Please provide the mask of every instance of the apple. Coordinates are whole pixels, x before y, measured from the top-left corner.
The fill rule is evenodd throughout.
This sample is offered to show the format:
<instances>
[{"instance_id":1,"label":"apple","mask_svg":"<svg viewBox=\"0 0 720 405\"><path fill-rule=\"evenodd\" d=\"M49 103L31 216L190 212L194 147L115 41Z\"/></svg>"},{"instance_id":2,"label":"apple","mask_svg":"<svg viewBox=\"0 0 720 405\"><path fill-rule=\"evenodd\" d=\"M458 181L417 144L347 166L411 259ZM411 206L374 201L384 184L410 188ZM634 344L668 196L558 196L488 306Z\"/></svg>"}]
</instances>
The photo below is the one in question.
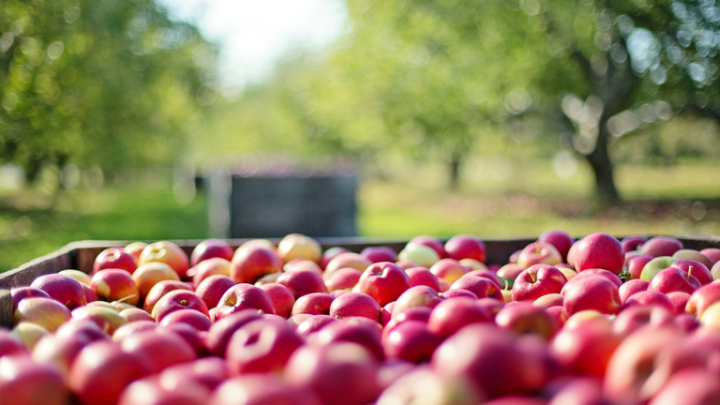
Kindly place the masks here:
<instances>
[{"instance_id":1,"label":"apple","mask_svg":"<svg viewBox=\"0 0 720 405\"><path fill-rule=\"evenodd\" d=\"M211 275L203 280L197 287L195 293L204 301L208 308L212 308L216 307L218 303L227 290L237 284L237 283L228 277L223 275Z\"/></svg>"},{"instance_id":2,"label":"apple","mask_svg":"<svg viewBox=\"0 0 720 405\"><path fill-rule=\"evenodd\" d=\"M334 299L330 307L330 316L336 318L343 318L355 316L364 317L380 323L381 308L376 300L367 294L354 292L349 292Z\"/></svg>"},{"instance_id":3,"label":"apple","mask_svg":"<svg viewBox=\"0 0 720 405\"><path fill-rule=\"evenodd\" d=\"M421 286L412 287L405 291L397 300L392 313L393 318L398 314L410 308L421 307L433 308L439 304L442 300L437 291L429 287L421 285Z\"/></svg>"},{"instance_id":4,"label":"apple","mask_svg":"<svg viewBox=\"0 0 720 405\"><path fill-rule=\"evenodd\" d=\"M439 292L440 288L438 277L434 275L431 271L425 268L421 267L413 267L404 271L409 276L411 288L412 287L420 285L424 285L434 289Z\"/></svg>"},{"instance_id":5,"label":"apple","mask_svg":"<svg viewBox=\"0 0 720 405\"><path fill-rule=\"evenodd\" d=\"M472 270L488 270L494 266L497 267L490 270L495 274L500 267L500 265L494 264L487 265L474 259L461 259L458 263Z\"/></svg>"},{"instance_id":6,"label":"apple","mask_svg":"<svg viewBox=\"0 0 720 405\"><path fill-rule=\"evenodd\" d=\"M0 358L0 404L7 405L63 405L68 402L69 394L67 387L60 372L51 365L35 363L28 356L6 356Z\"/></svg>"},{"instance_id":7,"label":"apple","mask_svg":"<svg viewBox=\"0 0 720 405\"><path fill-rule=\"evenodd\" d=\"M673 374L659 392L654 397L649 405L671 405L675 404L698 405L716 403L720 400L720 388L717 383L717 374L710 371L701 369L690 368L688 369L680 370Z\"/></svg>"},{"instance_id":8,"label":"apple","mask_svg":"<svg viewBox=\"0 0 720 405\"><path fill-rule=\"evenodd\" d=\"M227 379L229 378L229 371L225 360L217 357L202 358L188 363L178 364L167 368L160 374L160 378L163 383L167 383L173 386L180 386L188 382L200 384L210 390L214 390ZM204 402L208 398L203 398Z\"/></svg>"},{"instance_id":9,"label":"apple","mask_svg":"<svg viewBox=\"0 0 720 405\"><path fill-rule=\"evenodd\" d=\"M301 270L311 270L322 276L323 275L323 271L318 264L310 260L304 259L294 259L287 263L283 267L283 272L289 272Z\"/></svg>"},{"instance_id":10,"label":"apple","mask_svg":"<svg viewBox=\"0 0 720 405\"><path fill-rule=\"evenodd\" d=\"M174 280L165 280L159 282L152 287L145 298L143 309L149 313L152 313L155 305L163 296L172 291L179 290L192 291L191 287L185 283Z\"/></svg>"},{"instance_id":11,"label":"apple","mask_svg":"<svg viewBox=\"0 0 720 405\"><path fill-rule=\"evenodd\" d=\"M20 322L12 329L11 334L20 341L31 352L39 340L50 333L42 327L36 324L27 322Z\"/></svg>"},{"instance_id":12,"label":"apple","mask_svg":"<svg viewBox=\"0 0 720 405\"><path fill-rule=\"evenodd\" d=\"M508 259L508 263L506 264L516 264L520 254L522 253L522 249L521 249L512 253Z\"/></svg>"},{"instance_id":13,"label":"apple","mask_svg":"<svg viewBox=\"0 0 720 405\"><path fill-rule=\"evenodd\" d=\"M293 310L296 301L292 293L288 288L281 284L275 283L268 283L259 287L268 294L273 302L273 306L276 314L284 318L288 318Z\"/></svg>"},{"instance_id":14,"label":"apple","mask_svg":"<svg viewBox=\"0 0 720 405\"><path fill-rule=\"evenodd\" d=\"M304 346L297 350L290 359L287 365L285 374L286 380L291 387L300 388L309 388L320 400L323 405L362 405L373 402L381 392L381 388L376 380L379 368L379 364L371 354L361 346L351 343L339 343L326 346Z\"/></svg>"},{"instance_id":15,"label":"apple","mask_svg":"<svg viewBox=\"0 0 720 405\"><path fill-rule=\"evenodd\" d=\"M439 258L442 259L449 257L442 242L434 237L424 235L420 235L413 238L408 242L408 245L422 245L433 249L437 253Z\"/></svg>"},{"instance_id":16,"label":"apple","mask_svg":"<svg viewBox=\"0 0 720 405\"><path fill-rule=\"evenodd\" d=\"M291 308L291 315L294 316L299 314L322 315L329 315L331 306L334 298L328 294L324 293L312 293L303 296L298 299Z\"/></svg>"},{"instance_id":17,"label":"apple","mask_svg":"<svg viewBox=\"0 0 720 405\"><path fill-rule=\"evenodd\" d=\"M442 341L442 337L429 331L425 323L418 321L408 321L394 328L388 335L383 345L385 357L389 359L402 359L410 362L417 363L428 362L436 348Z\"/></svg>"},{"instance_id":18,"label":"apple","mask_svg":"<svg viewBox=\"0 0 720 405\"><path fill-rule=\"evenodd\" d=\"M276 283L278 278L284 273L272 273L264 276L257 280L254 285L259 287L266 284L272 283Z\"/></svg>"},{"instance_id":19,"label":"apple","mask_svg":"<svg viewBox=\"0 0 720 405\"><path fill-rule=\"evenodd\" d=\"M510 263L503 266L498 270L496 274L499 278L504 279L508 279L513 280L521 273L526 269L514 263Z\"/></svg>"},{"instance_id":20,"label":"apple","mask_svg":"<svg viewBox=\"0 0 720 405\"><path fill-rule=\"evenodd\" d=\"M99 299L106 301L121 301L126 302L131 305L136 305L140 299L139 290L132 277L127 271L118 269L104 269L94 274L91 280L90 288L95 292Z\"/></svg>"},{"instance_id":21,"label":"apple","mask_svg":"<svg viewBox=\"0 0 720 405\"><path fill-rule=\"evenodd\" d=\"M303 339L296 334L286 323L267 322L260 319L249 323L238 329L231 338L227 351L227 358L228 368L231 374L236 374L271 372L276 372L282 370L293 352L304 344Z\"/></svg>"},{"instance_id":22,"label":"apple","mask_svg":"<svg viewBox=\"0 0 720 405\"><path fill-rule=\"evenodd\" d=\"M248 323L261 318L261 311L254 309L245 309L224 317L216 321L212 326L208 334L206 341L209 352L215 356L224 358L226 353L226 349L231 337L239 328Z\"/></svg>"},{"instance_id":23,"label":"apple","mask_svg":"<svg viewBox=\"0 0 720 405\"><path fill-rule=\"evenodd\" d=\"M341 322L334 323L323 328L316 334L310 337L310 344L327 346L333 344L345 342L353 343L361 345L376 357L381 362L384 358L382 338L382 327L377 323L362 317L350 319Z\"/></svg>"},{"instance_id":24,"label":"apple","mask_svg":"<svg viewBox=\"0 0 720 405\"><path fill-rule=\"evenodd\" d=\"M472 324L462 329L444 341L434 352L431 362L432 369L445 381L450 381L468 376L474 386L486 394L488 399L512 395L532 394L542 387L545 377L543 360L535 356L528 356L518 345L516 336L512 333L498 328L494 325Z\"/></svg>"},{"instance_id":25,"label":"apple","mask_svg":"<svg viewBox=\"0 0 720 405\"><path fill-rule=\"evenodd\" d=\"M336 322L340 322L339 320L328 315L315 315L309 317L298 324L295 330L299 336L307 337L319 331L323 328L331 324Z\"/></svg>"},{"instance_id":26,"label":"apple","mask_svg":"<svg viewBox=\"0 0 720 405\"><path fill-rule=\"evenodd\" d=\"M615 314L620 310L621 305L617 286L607 279L600 276L596 275L580 279L574 277L572 285L566 285L562 292L563 298L563 307L567 315L571 316L577 312L591 309L607 314Z\"/></svg>"},{"instance_id":27,"label":"apple","mask_svg":"<svg viewBox=\"0 0 720 405\"><path fill-rule=\"evenodd\" d=\"M413 367L413 368L396 379L388 388L384 390L377 402L377 405L412 404L467 405L476 405L483 402L483 396L468 378L464 376L459 376L450 380L443 379L426 366Z\"/></svg>"},{"instance_id":28,"label":"apple","mask_svg":"<svg viewBox=\"0 0 720 405\"><path fill-rule=\"evenodd\" d=\"M192 277L193 284L197 286L205 279L213 275L222 275L228 277L230 276L230 271L231 263L224 258L218 257L214 257L204 260L188 270L188 276Z\"/></svg>"},{"instance_id":29,"label":"apple","mask_svg":"<svg viewBox=\"0 0 720 405\"><path fill-rule=\"evenodd\" d=\"M462 277L451 285L449 291L459 289L469 290L479 298L493 298L499 300L503 300L503 296L500 288L493 282L486 278L478 277Z\"/></svg>"},{"instance_id":30,"label":"apple","mask_svg":"<svg viewBox=\"0 0 720 405\"><path fill-rule=\"evenodd\" d=\"M337 255L329 262L325 269L323 277L326 281L330 278L334 272L342 268L347 268L345 267L353 268L363 273L372 263L364 257L359 254L350 252L345 252Z\"/></svg>"},{"instance_id":31,"label":"apple","mask_svg":"<svg viewBox=\"0 0 720 405\"><path fill-rule=\"evenodd\" d=\"M144 299L154 285L163 280L173 280L180 281L180 279L175 271L166 264L159 262L151 262L141 266L133 272L131 277L137 286L141 298Z\"/></svg>"},{"instance_id":32,"label":"apple","mask_svg":"<svg viewBox=\"0 0 720 405\"><path fill-rule=\"evenodd\" d=\"M91 279L89 275L81 271L73 269L67 269L58 272L58 274L65 275L71 277L75 279L82 284L90 286Z\"/></svg>"},{"instance_id":33,"label":"apple","mask_svg":"<svg viewBox=\"0 0 720 405\"><path fill-rule=\"evenodd\" d=\"M703 311L702 315L698 317L701 324L718 328L720 327L720 303L714 302Z\"/></svg>"},{"instance_id":34,"label":"apple","mask_svg":"<svg viewBox=\"0 0 720 405\"><path fill-rule=\"evenodd\" d=\"M632 237L627 237L622 240L621 244L623 248L623 253L626 253L637 250L648 240L644 237L636 236L630 236Z\"/></svg>"},{"instance_id":35,"label":"apple","mask_svg":"<svg viewBox=\"0 0 720 405\"><path fill-rule=\"evenodd\" d=\"M646 264L653 260L655 257L648 255L638 255L627 260L626 265L628 272L632 279L640 279L643 270Z\"/></svg>"},{"instance_id":36,"label":"apple","mask_svg":"<svg viewBox=\"0 0 720 405\"><path fill-rule=\"evenodd\" d=\"M622 246L619 241L610 235L603 233L594 233L583 238L577 242L577 246L574 253L574 268L580 273L585 270L597 268L607 270L615 274L619 274L622 270L624 265L624 256Z\"/></svg>"},{"instance_id":37,"label":"apple","mask_svg":"<svg viewBox=\"0 0 720 405\"><path fill-rule=\"evenodd\" d=\"M29 354L28 348L23 344L24 343L9 331L3 328L0 328L0 359L4 356L15 355L24 355Z\"/></svg>"},{"instance_id":38,"label":"apple","mask_svg":"<svg viewBox=\"0 0 720 405\"><path fill-rule=\"evenodd\" d=\"M216 239L208 239L199 243L193 250L190 259L190 263L193 268L203 261L214 258L221 258L228 262L232 260L234 253L233 249L225 241Z\"/></svg>"},{"instance_id":39,"label":"apple","mask_svg":"<svg viewBox=\"0 0 720 405\"><path fill-rule=\"evenodd\" d=\"M19 302L26 298L45 298L50 299L51 297L44 291L36 288L28 287L15 287L10 289L12 300L12 305L11 309L12 313L15 313Z\"/></svg>"},{"instance_id":40,"label":"apple","mask_svg":"<svg viewBox=\"0 0 720 405\"><path fill-rule=\"evenodd\" d=\"M161 326L153 321L137 321L139 322L128 323L121 326L112 334L112 340L115 342L120 343L128 337L134 334L145 331L155 330Z\"/></svg>"},{"instance_id":41,"label":"apple","mask_svg":"<svg viewBox=\"0 0 720 405\"><path fill-rule=\"evenodd\" d=\"M307 294L319 292L326 293L328 292L322 277L315 272L310 270L300 270L288 273L284 273L277 279L277 283L281 284L288 288L296 299L297 299Z\"/></svg>"},{"instance_id":42,"label":"apple","mask_svg":"<svg viewBox=\"0 0 720 405\"><path fill-rule=\"evenodd\" d=\"M606 327L611 328L611 323L609 319L608 315L602 313L595 310L583 310L576 313L568 317L567 321L564 326L564 329L572 329L580 326L586 323L598 323Z\"/></svg>"},{"instance_id":43,"label":"apple","mask_svg":"<svg viewBox=\"0 0 720 405\"><path fill-rule=\"evenodd\" d=\"M600 377L604 376L610 360L622 341L622 337L614 333L610 327L601 323L588 322L569 329L564 327L553 339L550 350L552 357L562 365L577 374Z\"/></svg>"},{"instance_id":44,"label":"apple","mask_svg":"<svg viewBox=\"0 0 720 405\"><path fill-rule=\"evenodd\" d=\"M229 274L231 279L239 283L253 283L262 277L269 274L278 273L282 272L282 262L273 251L262 247L242 247L237 250L232 260Z\"/></svg>"},{"instance_id":45,"label":"apple","mask_svg":"<svg viewBox=\"0 0 720 405\"><path fill-rule=\"evenodd\" d=\"M116 329L125 324L127 320L119 315L118 311L110 308L97 306L91 306L79 307L72 311L72 321L89 321L94 323L104 332L110 335L114 333Z\"/></svg>"},{"instance_id":46,"label":"apple","mask_svg":"<svg viewBox=\"0 0 720 405\"><path fill-rule=\"evenodd\" d=\"M398 259L402 261L408 260L416 264L414 267L424 267L429 268L441 259L436 252L432 248L422 245L412 245L408 244L398 255Z\"/></svg>"},{"instance_id":47,"label":"apple","mask_svg":"<svg viewBox=\"0 0 720 405\"><path fill-rule=\"evenodd\" d=\"M707 269L711 268L714 263L711 259L696 250L688 249L682 249L675 252L672 257L679 260L686 259L697 261L703 264Z\"/></svg>"},{"instance_id":48,"label":"apple","mask_svg":"<svg viewBox=\"0 0 720 405\"><path fill-rule=\"evenodd\" d=\"M164 333L160 333L156 330L144 331L133 334L122 340L121 346L123 351L146 360L154 374L166 368L176 364L192 361L196 358L195 351L185 340L175 333L168 332Z\"/></svg>"},{"instance_id":49,"label":"apple","mask_svg":"<svg viewBox=\"0 0 720 405\"><path fill-rule=\"evenodd\" d=\"M671 292L680 291L691 294L703 285L692 275L687 273L679 268L671 267L658 272L652 279L648 288L648 291L656 291L666 294Z\"/></svg>"},{"instance_id":50,"label":"apple","mask_svg":"<svg viewBox=\"0 0 720 405\"><path fill-rule=\"evenodd\" d=\"M175 311L165 316L160 323L161 326L166 326L178 323L186 324L198 331L208 331L212 324L208 316L196 310L190 309L180 309L182 310Z\"/></svg>"},{"instance_id":51,"label":"apple","mask_svg":"<svg viewBox=\"0 0 720 405\"><path fill-rule=\"evenodd\" d=\"M444 300L448 300L454 298L470 298L476 300L478 299L478 296L474 293L468 290L464 289L457 289L453 290L449 290L441 293L438 295Z\"/></svg>"},{"instance_id":52,"label":"apple","mask_svg":"<svg viewBox=\"0 0 720 405\"><path fill-rule=\"evenodd\" d=\"M613 324L613 329L615 333L621 336L628 336L634 332L647 325L655 327L669 325L673 323L674 314L661 306L651 305L636 305L625 309L618 314Z\"/></svg>"},{"instance_id":53,"label":"apple","mask_svg":"<svg viewBox=\"0 0 720 405\"><path fill-rule=\"evenodd\" d=\"M528 268L518 275L513 284L512 291L512 300L515 301L535 300L546 294L551 294L560 293L563 287L567 281L564 275L556 268L552 266L543 264L536 264Z\"/></svg>"},{"instance_id":54,"label":"apple","mask_svg":"<svg viewBox=\"0 0 720 405\"><path fill-rule=\"evenodd\" d=\"M329 291L334 291L338 290L351 289L358 283L362 275L361 271L351 268L343 268L334 272L330 277L325 280L325 285Z\"/></svg>"},{"instance_id":55,"label":"apple","mask_svg":"<svg viewBox=\"0 0 720 405\"><path fill-rule=\"evenodd\" d=\"M710 259L713 264L713 265L719 261L720 261L720 249L716 248L708 248L700 250L700 253L704 255Z\"/></svg>"},{"instance_id":56,"label":"apple","mask_svg":"<svg viewBox=\"0 0 720 405\"><path fill-rule=\"evenodd\" d=\"M547 313L548 313L554 318L558 325L561 330L566 323L568 319L568 317L564 310L565 309L561 306L552 306L545 309Z\"/></svg>"},{"instance_id":57,"label":"apple","mask_svg":"<svg viewBox=\"0 0 720 405\"><path fill-rule=\"evenodd\" d=\"M53 299L61 303L71 310L75 308L86 304L85 295L80 282L70 276L57 274L49 274L38 277L31 283L30 287L44 291Z\"/></svg>"},{"instance_id":58,"label":"apple","mask_svg":"<svg viewBox=\"0 0 720 405\"><path fill-rule=\"evenodd\" d=\"M563 288L566 288L573 284L579 280L589 277L600 276L610 281L614 284L619 288L623 283L621 279L615 274L606 270L602 269L587 269L577 275L567 282Z\"/></svg>"},{"instance_id":59,"label":"apple","mask_svg":"<svg viewBox=\"0 0 720 405\"><path fill-rule=\"evenodd\" d=\"M118 401L118 405L127 405L150 404L155 405L168 404L201 405L205 404L207 399L210 395L210 390L201 384L190 380L184 380L181 385L167 380L157 375L148 377L132 382L123 392Z\"/></svg>"},{"instance_id":60,"label":"apple","mask_svg":"<svg viewBox=\"0 0 720 405\"><path fill-rule=\"evenodd\" d=\"M153 371L147 362L142 358L134 354L123 351L118 345L108 341L98 341L91 343L82 350L73 363L68 384L83 405L94 405L115 404L125 388L133 381L149 374Z\"/></svg>"},{"instance_id":61,"label":"apple","mask_svg":"<svg viewBox=\"0 0 720 405\"><path fill-rule=\"evenodd\" d=\"M322 256L320 264L321 270L325 270L330 261L336 256L342 253L350 253L350 251L344 248L340 247L334 247L325 251Z\"/></svg>"},{"instance_id":62,"label":"apple","mask_svg":"<svg viewBox=\"0 0 720 405\"><path fill-rule=\"evenodd\" d=\"M666 295L671 301L675 307L677 314L682 314L686 312L686 307L691 295L683 292L672 292Z\"/></svg>"},{"instance_id":63,"label":"apple","mask_svg":"<svg viewBox=\"0 0 720 405\"><path fill-rule=\"evenodd\" d=\"M717 263L720 263L720 262L716 262L712 267L711 270L711 274L714 280L720 279L720 264Z\"/></svg>"},{"instance_id":64,"label":"apple","mask_svg":"<svg viewBox=\"0 0 720 405\"><path fill-rule=\"evenodd\" d=\"M57 301L49 298L27 298L20 301L17 308L14 313L14 321L16 324L22 322L28 322L37 325L50 332L56 331L58 327L71 318L71 313L64 305Z\"/></svg>"},{"instance_id":65,"label":"apple","mask_svg":"<svg viewBox=\"0 0 720 405\"><path fill-rule=\"evenodd\" d=\"M47 335L40 339L33 349L32 356L33 361L40 364L51 366L60 371L65 381L68 377L72 363L83 347L91 342L87 337L82 335L65 337L58 337L54 335Z\"/></svg>"},{"instance_id":66,"label":"apple","mask_svg":"<svg viewBox=\"0 0 720 405\"><path fill-rule=\"evenodd\" d=\"M122 248L109 248L102 251L95 259L93 266L93 273L96 273L104 269L121 269L126 271L131 274L137 269L137 262L134 256Z\"/></svg>"},{"instance_id":67,"label":"apple","mask_svg":"<svg viewBox=\"0 0 720 405\"><path fill-rule=\"evenodd\" d=\"M380 306L384 306L389 303L395 301L404 292L411 287L410 280L405 271L394 264L389 262L381 262L369 266L362 275L357 285L359 292L367 294L376 300Z\"/></svg>"},{"instance_id":68,"label":"apple","mask_svg":"<svg viewBox=\"0 0 720 405\"><path fill-rule=\"evenodd\" d=\"M679 250L683 249L683 244L678 239L670 237L658 236L650 239L642 245L640 249L641 253L656 257L667 256L671 256Z\"/></svg>"},{"instance_id":69,"label":"apple","mask_svg":"<svg viewBox=\"0 0 720 405\"><path fill-rule=\"evenodd\" d=\"M521 302L516 305L506 306L498 312L495 318L495 322L500 328L514 332L518 334L535 334L548 341L557 333L560 327L555 318L542 308L532 305L531 303Z\"/></svg>"},{"instance_id":70,"label":"apple","mask_svg":"<svg viewBox=\"0 0 720 405\"><path fill-rule=\"evenodd\" d=\"M124 248L123 249L128 253L132 255L137 263L139 260L141 254L144 249L149 244L142 242L133 242L128 245Z\"/></svg>"},{"instance_id":71,"label":"apple","mask_svg":"<svg viewBox=\"0 0 720 405\"><path fill-rule=\"evenodd\" d=\"M175 311L187 309L197 310L209 318L208 308L204 301L193 292L191 291L179 290L175 290L169 292L159 299L153 308L152 313L153 318L155 318L157 322L161 322L164 317Z\"/></svg>"},{"instance_id":72,"label":"apple","mask_svg":"<svg viewBox=\"0 0 720 405\"><path fill-rule=\"evenodd\" d=\"M690 259L679 259L672 263L671 267L677 268L688 274L692 275L694 277L699 281L701 285L706 285L712 282L713 278L711 273L709 269L702 263L698 261Z\"/></svg>"},{"instance_id":73,"label":"apple","mask_svg":"<svg viewBox=\"0 0 720 405\"><path fill-rule=\"evenodd\" d=\"M637 305L649 305L662 307L674 315L677 314L675 306L671 300L663 293L655 291L642 291L634 294L628 298L623 307L629 307Z\"/></svg>"},{"instance_id":74,"label":"apple","mask_svg":"<svg viewBox=\"0 0 720 405\"><path fill-rule=\"evenodd\" d=\"M216 315L216 320L246 309L256 309L268 314L275 314L275 309L271 297L263 290L250 284L241 283L234 286L227 290L220 300L217 307L219 309Z\"/></svg>"},{"instance_id":75,"label":"apple","mask_svg":"<svg viewBox=\"0 0 720 405\"><path fill-rule=\"evenodd\" d=\"M210 405L238 405L238 397L243 399L242 405L265 405L269 404L288 405L321 405L320 401L313 392L306 388L301 389L288 387L278 375L271 373L240 375L229 379L219 386L211 398Z\"/></svg>"},{"instance_id":76,"label":"apple","mask_svg":"<svg viewBox=\"0 0 720 405\"><path fill-rule=\"evenodd\" d=\"M386 262L396 262L398 257L397 253L393 250L388 247L379 246L381 247L368 247L362 250L361 255L373 263Z\"/></svg>"},{"instance_id":77,"label":"apple","mask_svg":"<svg viewBox=\"0 0 720 405\"><path fill-rule=\"evenodd\" d=\"M538 242L548 243L554 246L560 254L563 262L565 261L570 248L574 244L574 239L570 235L563 231L559 230L552 230L544 232L538 239Z\"/></svg>"},{"instance_id":78,"label":"apple","mask_svg":"<svg viewBox=\"0 0 720 405\"><path fill-rule=\"evenodd\" d=\"M482 263L485 263L486 259L486 251L484 243L480 240L470 235L456 235L448 240L444 246L449 258L457 260L460 260L468 258L477 260Z\"/></svg>"},{"instance_id":79,"label":"apple","mask_svg":"<svg viewBox=\"0 0 720 405\"><path fill-rule=\"evenodd\" d=\"M394 328L403 323L409 321L418 321L427 324L432 313L433 309L425 307L413 307L415 308L410 308L398 314L394 317L383 327L382 334L382 341L386 340L387 336ZM474 300L465 300L467 301L474 302Z\"/></svg>"},{"instance_id":80,"label":"apple","mask_svg":"<svg viewBox=\"0 0 720 405\"><path fill-rule=\"evenodd\" d=\"M404 270L407 270L411 268L415 268L419 267L416 263L411 260L398 260L395 264Z\"/></svg>"},{"instance_id":81,"label":"apple","mask_svg":"<svg viewBox=\"0 0 720 405\"><path fill-rule=\"evenodd\" d=\"M532 304L535 306L546 309L557 306L562 307L563 305L563 296L558 293L551 293L538 297Z\"/></svg>"},{"instance_id":82,"label":"apple","mask_svg":"<svg viewBox=\"0 0 720 405\"><path fill-rule=\"evenodd\" d=\"M190 266L188 258L184 251L174 243L167 241L161 241L150 244L143 250L138 261L138 266L140 266L150 262L161 262L170 266L178 275L183 280L187 278L187 272Z\"/></svg>"},{"instance_id":83,"label":"apple","mask_svg":"<svg viewBox=\"0 0 720 405\"><path fill-rule=\"evenodd\" d=\"M449 337L467 325L475 323L489 323L493 322L495 314L487 308L477 304L476 300L460 298L441 302L433 309L428 320L428 330L437 335L444 337Z\"/></svg>"},{"instance_id":84,"label":"apple","mask_svg":"<svg viewBox=\"0 0 720 405\"><path fill-rule=\"evenodd\" d=\"M687 313L695 315L700 318L708 307L714 303L720 301L720 283L712 283L702 287L693 293L687 303L686 308Z\"/></svg>"},{"instance_id":85,"label":"apple","mask_svg":"<svg viewBox=\"0 0 720 405\"><path fill-rule=\"evenodd\" d=\"M552 244L544 242L535 242L525 247L521 252L517 260L517 265L521 267L526 268L536 264L547 264L553 266L563 262L562 256Z\"/></svg>"},{"instance_id":86,"label":"apple","mask_svg":"<svg viewBox=\"0 0 720 405\"><path fill-rule=\"evenodd\" d=\"M322 250L320 244L312 238L299 234L289 234L283 238L279 244L277 249L279 257L286 263L295 259L306 259L320 264L322 257Z\"/></svg>"},{"instance_id":87,"label":"apple","mask_svg":"<svg viewBox=\"0 0 720 405\"><path fill-rule=\"evenodd\" d=\"M446 259L442 259L438 261L430 267L429 271L439 279L443 279L451 284L469 272L468 268L462 265L456 260L448 258Z\"/></svg>"},{"instance_id":88,"label":"apple","mask_svg":"<svg viewBox=\"0 0 720 405\"><path fill-rule=\"evenodd\" d=\"M132 322L143 321L154 321L154 318L146 311L142 309L138 308L129 308L119 312L120 317L124 318L128 323Z\"/></svg>"},{"instance_id":89,"label":"apple","mask_svg":"<svg viewBox=\"0 0 720 405\"><path fill-rule=\"evenodd\" d=\"M648 262L643 268L642 273L641 271L640 279L650 282L654 277L658 273L663 270L671 266L677 259L667 256L662 256L660 257L656 257Z\"/></svg>"},{"instance_id":90,"label":"apple","mask_svg":"<svg viewBox=\"0 0 720 405\"><path fill-rule=\"evenodd\" d=\"M640 292L647 291L650 283L644 280L634 279L628 281L621 285L618 291L621 302L624 305L628 298L634 294Z\"/></svg>"}]
</instances>

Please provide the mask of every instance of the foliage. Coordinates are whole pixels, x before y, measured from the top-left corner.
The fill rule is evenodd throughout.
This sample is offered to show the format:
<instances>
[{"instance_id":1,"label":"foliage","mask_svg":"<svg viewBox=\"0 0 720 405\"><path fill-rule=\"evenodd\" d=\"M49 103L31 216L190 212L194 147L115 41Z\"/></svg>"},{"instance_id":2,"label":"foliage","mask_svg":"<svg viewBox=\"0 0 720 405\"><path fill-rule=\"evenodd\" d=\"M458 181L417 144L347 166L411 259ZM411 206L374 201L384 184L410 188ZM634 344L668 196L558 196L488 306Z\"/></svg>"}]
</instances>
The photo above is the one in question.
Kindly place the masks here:
<instances>
[{"instance_id":1,"label":"foliage","mask_svg":"<svg viewBox=\"0 0 720 405\"><path fill-rule=\"evenodd\" d=\"M212 92L204 85L215 52L192 25L173 21L151 0L4 0L0 5L0 137L1 150L0 162L13 162L24 168L29 179L34 179L44 164L61 166L72 162L82 167L97 166L110 173L126 167L174 162L183 149L185 138L202 129L202 100L212 100Z\"/></svg>"}]
</instances>

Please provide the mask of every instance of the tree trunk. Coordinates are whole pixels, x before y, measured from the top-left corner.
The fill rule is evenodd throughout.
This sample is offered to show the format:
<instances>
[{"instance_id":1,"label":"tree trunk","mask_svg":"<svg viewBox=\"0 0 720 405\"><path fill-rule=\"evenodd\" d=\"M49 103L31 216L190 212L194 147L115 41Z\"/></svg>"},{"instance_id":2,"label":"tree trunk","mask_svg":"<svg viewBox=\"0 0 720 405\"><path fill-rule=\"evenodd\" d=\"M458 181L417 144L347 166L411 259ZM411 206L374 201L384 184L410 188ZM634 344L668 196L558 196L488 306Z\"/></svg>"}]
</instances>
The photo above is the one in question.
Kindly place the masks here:
<instances>
[{"instance_id":1,"label":"tree trunk","mask_svg":"<svg viewBox=\"0 0 720 405\"><path fill-rule=\"evenodd\" d=\"M589 154L585 156L593 171L595 182L595 194L601 204L608 204L619 200L619 196L614 179L614 172L613 165L610 159L608 148L608 144L610 137L607 127L607 122L610 117L603 113L599 121L599 130L596 145L593 151Z\"/></svg>"},{"instance_id":2,"label":"tree trunk","mask_svg":"<svg viewBox=\"0 0 720 405\"><path fill-rule=\"evenodd\" d=\"M449 173L450 177L449 188L454 191L459 189L460 177L460 172L462 160L459 156L453 156L449 163Z\"/></svg>"}]
</instances>

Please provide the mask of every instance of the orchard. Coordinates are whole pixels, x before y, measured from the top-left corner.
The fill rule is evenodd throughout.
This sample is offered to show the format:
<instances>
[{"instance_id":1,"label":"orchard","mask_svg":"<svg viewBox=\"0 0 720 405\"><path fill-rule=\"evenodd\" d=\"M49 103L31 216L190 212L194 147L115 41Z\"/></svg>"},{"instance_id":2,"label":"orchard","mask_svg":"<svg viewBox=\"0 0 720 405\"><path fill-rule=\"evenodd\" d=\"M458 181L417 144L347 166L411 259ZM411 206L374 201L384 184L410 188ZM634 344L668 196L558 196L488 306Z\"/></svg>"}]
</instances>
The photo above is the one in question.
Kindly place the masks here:
<instances>
[{"instance_id":1,"label":"orchard","mask_svg":"<svg viewBox=\"0 0 720 405\"><path fill-rule=\"evenodd\" d=\"M13 330L0 328L0 405L367 405L614 405L695 405L720 403L720 281L720 249L691 250L673 237L629 237L621 240L600 232L575 240L564 232L553 229L513 255L503 264L488 264L485 244L475 236L457 235L444 242L431 236L416 236L400 252L378 245L355 253L339 246L324 250L315 239L294 233L276 245L267 240L249 240L235 250L222 240L209 239L199 243L190 256L174 243L165 241L107 249L96 257L91 274L72 269L37 277L31 284L12 289Z\"/></svg>"}]
</instances>

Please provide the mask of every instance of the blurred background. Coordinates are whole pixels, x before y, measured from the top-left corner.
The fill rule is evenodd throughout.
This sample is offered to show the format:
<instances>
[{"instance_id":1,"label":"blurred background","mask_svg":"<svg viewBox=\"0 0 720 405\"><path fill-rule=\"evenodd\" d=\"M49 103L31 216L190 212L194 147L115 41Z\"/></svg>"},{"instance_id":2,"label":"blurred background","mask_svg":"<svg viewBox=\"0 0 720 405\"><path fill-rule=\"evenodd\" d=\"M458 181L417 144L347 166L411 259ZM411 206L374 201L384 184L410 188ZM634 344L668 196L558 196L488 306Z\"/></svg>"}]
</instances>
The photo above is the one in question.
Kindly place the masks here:
<instances>
[{"instance_id":1,"label":"blurred background","mask_svg":"<svg viewBox=\"0 0 720 405\"><path fill-rule=\"evenodd\" d=\"M314 215L344 215L352 223L331 233L406 238L421 234L445 237L464 232L489 237L531 236L556 227L577 235L601 231L616 234L720 234L720 79L720 6L713 0L616 0L264 0L2 0L0 10L0 270L7 270L73 241L87 239L153 240L237 236L232 204L284 200L303 207L324 207ZM334 180L321 190L267 184L277 178ZM277 219L291 209L257 203ZM261 193L241 195L252 179L261 181Z\"/></svg>"}]
</instances>

